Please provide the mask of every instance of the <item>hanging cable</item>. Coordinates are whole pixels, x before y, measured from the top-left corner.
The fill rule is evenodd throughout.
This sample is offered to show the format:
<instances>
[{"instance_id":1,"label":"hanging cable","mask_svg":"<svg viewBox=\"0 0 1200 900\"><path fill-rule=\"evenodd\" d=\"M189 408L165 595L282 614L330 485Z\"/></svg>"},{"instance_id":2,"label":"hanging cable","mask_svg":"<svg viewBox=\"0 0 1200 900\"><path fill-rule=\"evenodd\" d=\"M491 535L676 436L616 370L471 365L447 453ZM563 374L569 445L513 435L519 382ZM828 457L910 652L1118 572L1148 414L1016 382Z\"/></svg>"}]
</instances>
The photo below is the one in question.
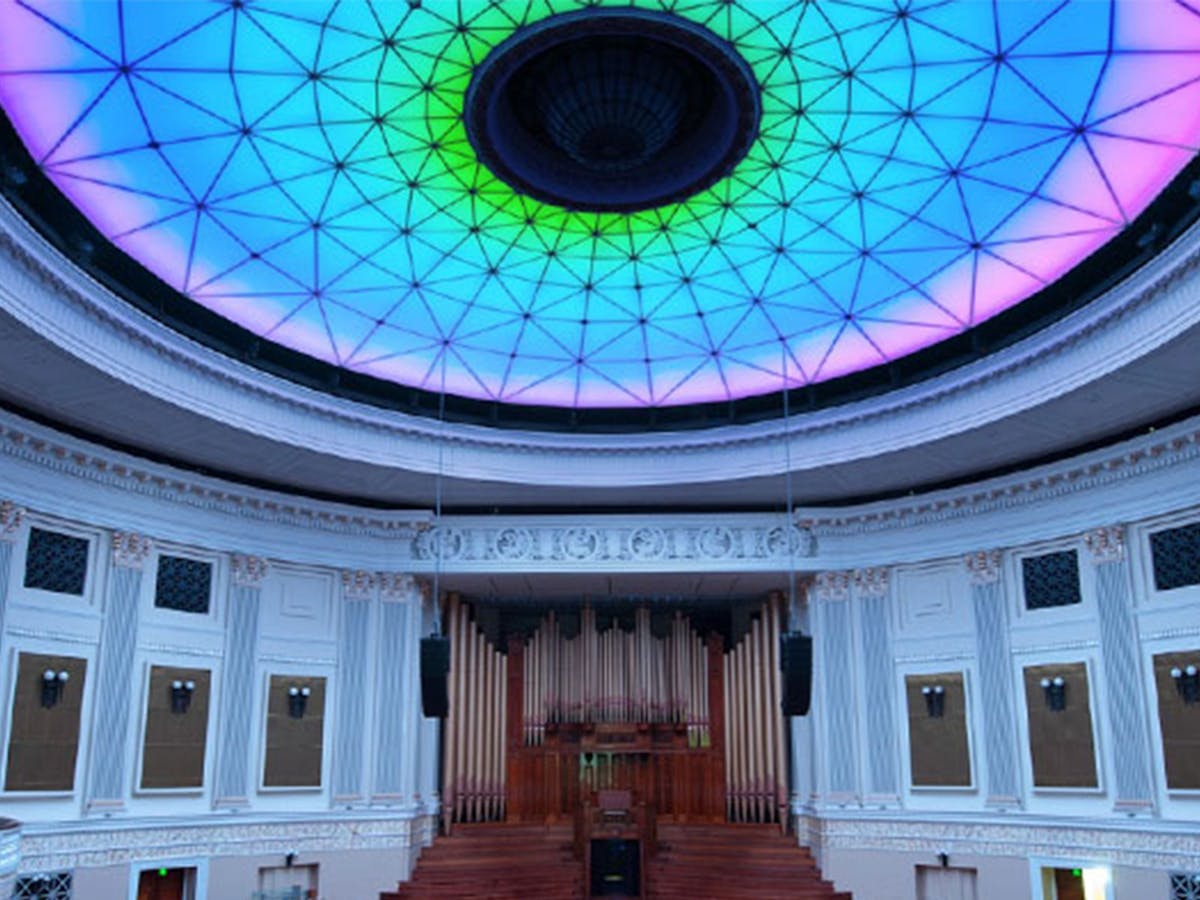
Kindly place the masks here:
<instances>
[{"instance_id":1,"label":"hanging cable","mask_svg":"<svg viewBox=\"0 0 1200 900\"><path fill-rule=\"evenodd\" d=\"M445 397L447 344L443 344L440 367L440 381L438 397L437 460L435 478L434 515L433 533L435 542L435 566L432 590L432 598L434 607L433 624L433 636L440 636L441 632L440 616L438 612L440 601L440 580L443 564L445 538L442 529L442 500L445 439Z\"/></svg>"},{"instance_id":2,"label":"hanging cable","mask_svg":"<svg viewBox=\"0 0 1200 900\"><path fill-rule=\"evenodd\" d=\"M796 597L796 582L795 549L793 517L793 494L790 433L789 422L790 407L789 402L790 387L788 377L788 346L786 341L781 338L782 356L783 437L785 469L785 534L787 543L788 565L788 616L795 609Z\"/></svg>"}]
</instances>

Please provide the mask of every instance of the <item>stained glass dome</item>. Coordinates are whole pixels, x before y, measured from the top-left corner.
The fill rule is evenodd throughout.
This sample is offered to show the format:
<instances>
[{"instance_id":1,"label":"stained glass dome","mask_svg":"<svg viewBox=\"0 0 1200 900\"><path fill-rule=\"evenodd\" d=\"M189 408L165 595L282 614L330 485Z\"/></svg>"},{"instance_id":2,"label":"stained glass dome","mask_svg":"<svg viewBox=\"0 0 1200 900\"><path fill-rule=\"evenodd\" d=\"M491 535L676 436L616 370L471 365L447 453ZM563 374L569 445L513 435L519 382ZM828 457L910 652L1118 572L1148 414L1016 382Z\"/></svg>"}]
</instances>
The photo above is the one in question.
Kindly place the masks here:
<instances>
[{"instance_id":1,"label":"stained glass dome","mask_svg":"<svg viewBox=\"0 0 1200 900\"><path fill-rule=\"evenodd\" d=\"M1194 158L1200 143L1200 10L1174 0L1038 3L728 0L367 2L7 2L0 9L0 104L37 169L115 246L184 297L263 338L351 373L402 386L487 401L567 408L659 408L760 396L885 365L960 335L1035 295L1116 238ZM635 8L700 31L753 75L756 106L752 140L730 170L685 196L633 211L590 209L533 195L482 159L466 125L466 98L494 52L562 15L586 19L591 8ZM643 73L631 50L617 66L646 123L632 138L606 120L598 154L636 144L647 157L686 145L668 110L689 86L677 73ZM573 109L555 85L538 95L572 145Z\"/></svg>"}]
</instances>

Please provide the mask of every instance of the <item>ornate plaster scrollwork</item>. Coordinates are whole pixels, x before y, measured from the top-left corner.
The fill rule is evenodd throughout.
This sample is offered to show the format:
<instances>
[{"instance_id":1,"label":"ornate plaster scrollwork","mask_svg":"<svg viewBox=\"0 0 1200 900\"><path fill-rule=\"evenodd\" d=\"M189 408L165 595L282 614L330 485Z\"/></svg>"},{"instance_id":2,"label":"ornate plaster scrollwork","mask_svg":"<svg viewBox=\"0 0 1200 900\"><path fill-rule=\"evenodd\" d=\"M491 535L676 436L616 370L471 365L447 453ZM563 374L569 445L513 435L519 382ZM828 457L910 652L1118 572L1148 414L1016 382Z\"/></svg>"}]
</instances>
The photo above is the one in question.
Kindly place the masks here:
<instances>
[{"instance_id":1,"label":"ornate plaster scrollwork","mask_svg":"<svg viewBox=\"0 0 1200 900\"><path fill-rule=\"evenodd\" d=\"M572 527L563 531L559 537L559 541L562 553L565 558L573 560L584 560L593 559L599 556L602 544L600 535L594 528L580 527Z\"/></svg>"},{"instance_id":2,"label":"ornate plaster scrollwork","mask_svg":"<svg viewBox=\"0 0 1200 900\"><path fill-rule=\"evenodd\" d=\"M629 536L629 551L634 558L645 560L662 558L666 552L668 540L668 536L662 528L654 526L644 526L636 528Z\"/></svg>"},{"instance_id":3,"label":"ornate plaster scrollwork","mask_svg":"<svg viewBox=\"0 0 1200 900\"><path fill-rule=\"evenodd\" d=\"M827 601L840 601L849 599L850 593L851 576L849 572L841 571L824 571L817 574L814 583L814 591L818 600Z\"/></svg>"},{"instance_id":4,"label":"ornate plaster scrollwork","mask_svg":"<svg viewBox=\"0 0 1200 900\"><path fill-rule=\"evenodd\" d=\"M141 569L150 552L152 544L149 538L132 532L118 532L113 532L112 541L113 564L118 567L137 569Z\"/></svg>"},{"instance_id":5,"label":"ornate plaster scrollwork","mask_svg":"<svg viewBox=\"0 0 1200 900\"><path fill-rule=\"evenodd\" d=\"M0 540L15 540L16 536L24 517L25 509L8 500L0 501Z\"/></svg>"},{"instance_id":6,"label":"ornate plaster scrollwork","mask_svg":"<svg viewBox=\"0 0 1200 900\"><path fill-rule=\"evenodd\" d=\"M968 572L972 584L979 585L993 583L999 580L1000 570L1001 554L999 550L984 550L970 553L964 557L964 564Z\"/></svg>"},{"instance_id":7,"label":"ornate plaster scrollwork","mask_svg":"<svg viewBox=\"0 0 1200 900\"><path fill-rule=\"evenodd\" d=\"M354 600L367 600L372 597L377 581L376 574L362 570L342 570L341 577L344 598Z\"/></svg>"},{"instance_id":8,"label":"ornate plaster scrollwork","mask_svg":"<svg viewBox=\"0 0 1200 900\"><path fill-rule=\"evenodd\" d=\"M465 555L466 543L466 535L461 529L440 525L436 525L418 533L414 543L415 556L420 559L433 560L440 556L442 560L456 560Z\"/></svg>"},{"instance_id":9,"label":"ornate plaster scrollwork","mask_svg":"<svg viewBox=\"0 0 1200 900\"><path fill-rule=\"evenodd\" d=\"M1119 561L1124 557L1125 549L1125 530L1123 525L1112 525L1095 529L1086 533L1085 538L1085 543L1094 563L1099 564Z\"/></svg>"},{"instance_id":10,"label":"ornate plaster scrollwork","mask_svg":"<svg viewBox=\"0 0 1200 900\"><path fill-rule=\"evenodd\" d=\"M233 554L231 558L231 566L234 583L241 586L252 587L259 587L264 579L268 569L268 564L266 560L256 556L241 554Z\"/></svg>"},{"instance_id":11,"label":"ornate plaster scrollwork","mask_svg":"<svg viewBox=\"0 0 1200 900\"><path fill-rule=\"evenodd\" d=\"M854 584L858 594L866 596L884 596L888 593L889 585L889 572L886 568L876 567L864 568L854 571Z\"/></svg>"},{"instance_id":12,"label":"ornate plaster scrollwork","mask_svg":"<svg viewBox=\"0 0 1200 900\"><path fill-rule=\"evenodd\" d=\"M412 598L413 593L418 589L417 580L409 573L391 573L385 572L379 574L380 594L382 599L386 601L406 601Z\"/></svg>"},{"instance_id":13,"label":"ornate plaster scrollwork","mask_svg":"<svg viewBox=\"0 0 1200 900\"><path fill-rule=\"evenodd\" d=\"M529 529L521 527L506 527L497 532L494 542L494 548L497 558L511 560L521 560L530 558L534 544L534 538Z\"/></svg>"}]
</instances>

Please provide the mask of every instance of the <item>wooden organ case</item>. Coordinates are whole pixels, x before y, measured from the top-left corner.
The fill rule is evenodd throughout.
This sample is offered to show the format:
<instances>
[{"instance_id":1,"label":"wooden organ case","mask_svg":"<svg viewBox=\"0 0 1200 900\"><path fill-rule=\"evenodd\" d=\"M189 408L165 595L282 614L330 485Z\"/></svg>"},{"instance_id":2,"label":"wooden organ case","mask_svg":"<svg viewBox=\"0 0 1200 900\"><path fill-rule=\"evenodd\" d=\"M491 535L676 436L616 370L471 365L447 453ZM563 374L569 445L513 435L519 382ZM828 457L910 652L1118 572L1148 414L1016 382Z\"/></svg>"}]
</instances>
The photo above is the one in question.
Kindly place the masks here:
<instances>
[{"instance_id":1,"label":"wooden organ case","mask_svg":"<svg viewBox=\"0 0 1200 900\"><path fill-rule=\"evenodd\" d=\"M774 594L761 604L699 608L663 603L560 607L544 612L502 610L449 596L445 632L451 637L450 710L443 733L443 813L446 829L459 821L572 822L604 792L627 792L647 815L664 822L787 822L787 726L780 707L779 641L786 624L783 598Z\"/></svg>"}]
</instances>

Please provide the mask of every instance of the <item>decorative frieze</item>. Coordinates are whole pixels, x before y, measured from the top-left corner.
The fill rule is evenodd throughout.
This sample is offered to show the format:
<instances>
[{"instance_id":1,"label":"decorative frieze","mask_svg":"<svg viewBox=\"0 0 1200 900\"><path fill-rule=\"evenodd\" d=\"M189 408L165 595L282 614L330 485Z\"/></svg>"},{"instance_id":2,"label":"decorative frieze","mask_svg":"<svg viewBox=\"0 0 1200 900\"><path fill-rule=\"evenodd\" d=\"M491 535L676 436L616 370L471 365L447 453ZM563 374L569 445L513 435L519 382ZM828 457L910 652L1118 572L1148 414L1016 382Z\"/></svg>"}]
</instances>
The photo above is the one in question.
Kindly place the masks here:
<instances>
[{"instance_id":1,"label":"decorative frieze","mask_svg":"<svg viewBox=\"0 0 1200 900\"><path fill-rule=\"evenodd\" d=\"M234 584L247 587L260 587L268 569L268 562L260 557L238 553L231 556L231 566Z\"/></svg>"},{"instance_id":2,"label":"decorative frieze","mask_svg":"<svg viewBox=\"0 0 1200 900\"><path fill-rule=\"evenodd\" d=\"M370 600L374 593L379 578L375 573L362 570L342 570L341 577L343 596L349 600Z\"/></svg>"},{"instance_id":3,"label":"decorative frieze","mask_svg":"<svg viewBox=\"0 0 1200 900\"><path fill-rule=\"evenodd\" d=\"M995 583L999 580L1001 557L1001 552L997 550L983 550L970 553L963 558L972 585L981 585Z\"/></svg>"},{"instance_id":4,"label":"decorative frieze","mask_svg":"<svg viewBox=\"0 0 1200 900\"><path fill-rule=\"evenodd\" d=\"M152 549L152 541L148 538L133 532L127 532L117 531L112 534L112 555L114 567L141 570Z\"/></svg>"},{"instance_id":5,"label":"decorative frieze","mask_svg":"<svg viewBox=\"0 0 1200 900\"><path fill-rule=\"evenodd\" d=\"M0 541L11 541L15 540L25 514L24 508L16 505L10 500L2 500L0 504Z\"/></svg>"},{"instance_id":6,"label":"decorative frieze","mask_svg":"<svg viewBox=\"0 0 1200 900\"><path fill-rule=\"evenodd\" d=\"M422 561L461 562L563 562L567 563L608 562L652 563L662 561L767 560L783 562L792 557L808 558L815 555L816 545L811 523L801 521L790 526L772 523L767 519L751 524L635 523L543 525L531 524L465 528L447 524L418 531L412 542L412 558Z\"/></svg>"},{"instance_id":7,"label":"decorative frieze","mask_svg":"<svg viewBox=\"0 0 1200 900\"><path fill-rule=\"evenodd\" d=\"M1084 541L1094 563L1098 565L1105 563L1118 562L1124 558L1125 550L1125 528L1121 525L1112 525L1095 529L1085 534Z\"/></svg>"}]
</instances>

